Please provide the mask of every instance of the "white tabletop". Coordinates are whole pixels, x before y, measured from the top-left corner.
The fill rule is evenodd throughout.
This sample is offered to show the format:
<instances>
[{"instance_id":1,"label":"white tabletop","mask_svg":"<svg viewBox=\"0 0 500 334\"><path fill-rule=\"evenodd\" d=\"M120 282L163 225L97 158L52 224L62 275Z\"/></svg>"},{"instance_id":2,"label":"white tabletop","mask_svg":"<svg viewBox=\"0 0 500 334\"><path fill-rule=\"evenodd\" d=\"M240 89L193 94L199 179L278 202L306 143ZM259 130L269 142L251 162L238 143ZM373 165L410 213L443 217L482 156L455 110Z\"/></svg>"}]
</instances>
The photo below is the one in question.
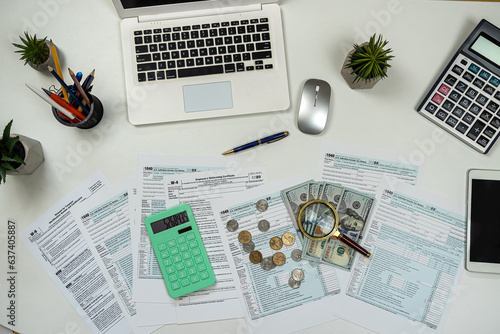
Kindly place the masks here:
<instances>
[{"instance_id":1,"label":"white tabletop","mask_svg":"<svg viewBox=\"0 0 500 334\"><path fill-rule=\"evenodd\" d=\"M1 129L13 118L13 132L31 137L42 142L45 159L43 164L32 176L8 176L6 184L0 185L0 222L5 223L9 217L15 219L22 230L98 169L113 183L136 172L137 154L146 153L204 155L218 155L233 146L282 130L291 131L289 138L258 151L252 149L239 155L244 166L265 165L270 181L302 172L315 174L321 140L329 140L404 152L425 155L420 184L431 192L465 203L466 171L470 168L499 168L500 143L486 155L482 155L446 133L439 142L431 140L438 128L414 111L421 99L458 47L482 18L500 26L500 7L499 3L392 0L282 0L282 10L291 102L289 110L274 113L135 127L128 122L125 107L125 90L118 16L110 0L65 1L49 0L44 1L10 1L3 5L0 23L2 72L0 76ZM26 29L40 37L49 36L61 50L64 66L85 74L96 68L93 93L104 103L105 117L95 129L87 131L64 127L56 122L47 105L25 87L25 83L47 87L56 83L52 77L23 66L11 43ZM19 280L18 284L19 322L26 333L89 333L88 328L26 248L20 241L18 247ZM464 272L443 333L495 333L500 327L500 276ZM340 74L341 65L353 42L362 42L375 32L384 34L395 56L387 78L368 91L356 91L349 88ZM308 78L319 78L328 81L332 88L332 106L326 130L319 136L304 135L297 129L296 118L302 85ZM209 323L164 326L158 333L186 333L190 332L219 333L245 332L243 318ZM366 333L370 331L342 319L303 331L310 334L317 331Z\"/></svg>"}]
</instances>

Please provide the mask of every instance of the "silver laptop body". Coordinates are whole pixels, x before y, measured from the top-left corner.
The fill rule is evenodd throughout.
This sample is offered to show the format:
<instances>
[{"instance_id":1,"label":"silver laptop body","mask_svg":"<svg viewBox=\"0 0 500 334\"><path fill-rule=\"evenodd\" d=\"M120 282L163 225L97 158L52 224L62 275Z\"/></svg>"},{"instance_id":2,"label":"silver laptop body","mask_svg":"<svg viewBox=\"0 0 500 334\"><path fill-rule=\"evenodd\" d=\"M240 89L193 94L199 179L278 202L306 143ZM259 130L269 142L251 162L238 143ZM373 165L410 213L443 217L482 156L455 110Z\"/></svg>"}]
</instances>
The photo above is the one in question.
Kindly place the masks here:
<instances>
[{"instance_id":1,"label":"silver laptop body","mask_svg":"<svg viewBox=\"0 0 500 334\"><path fill-rule=\"evenodd\" d=\"M135 125L177 121L284 110L288 109L290 103L280 9L277 1L257 0L200 0L196 1L176 0L112 0L122 21L121 30L129 121ZM232 34L239 29L245 31L243 38L250 40L250 46L225 46L229 39L233 43ZM195 37L194 42L183 43L183 37ZM224 53L217 56L210 53L217 50ZM243 51L240 56L235 56L237 50ZM164 49L170 46L178 49ZM202 66L194 66L199 61Z\"/></svg>"}]
</instances>

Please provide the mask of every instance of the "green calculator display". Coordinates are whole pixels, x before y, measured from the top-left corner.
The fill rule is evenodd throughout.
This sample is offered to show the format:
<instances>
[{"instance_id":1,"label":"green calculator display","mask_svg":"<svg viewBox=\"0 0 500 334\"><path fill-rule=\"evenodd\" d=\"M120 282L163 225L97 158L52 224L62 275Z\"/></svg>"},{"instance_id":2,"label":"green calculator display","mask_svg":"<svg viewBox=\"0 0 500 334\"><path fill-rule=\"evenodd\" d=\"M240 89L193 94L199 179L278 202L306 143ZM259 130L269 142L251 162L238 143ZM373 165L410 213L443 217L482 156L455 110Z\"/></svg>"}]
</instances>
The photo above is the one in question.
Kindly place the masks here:
<instances>
[{"instance_id":1,"label":"green calculator display","mask_svg":"<svg viewBox=\"0 0 500 334\"><path fill-rule=\"evenodd\" d=\"M191 209L188 204L183 204L152 216L145 218L145 224L170 296L176 298L198 290L202 289L215 283L215 277Z\"/></svg>"}]
</instances>

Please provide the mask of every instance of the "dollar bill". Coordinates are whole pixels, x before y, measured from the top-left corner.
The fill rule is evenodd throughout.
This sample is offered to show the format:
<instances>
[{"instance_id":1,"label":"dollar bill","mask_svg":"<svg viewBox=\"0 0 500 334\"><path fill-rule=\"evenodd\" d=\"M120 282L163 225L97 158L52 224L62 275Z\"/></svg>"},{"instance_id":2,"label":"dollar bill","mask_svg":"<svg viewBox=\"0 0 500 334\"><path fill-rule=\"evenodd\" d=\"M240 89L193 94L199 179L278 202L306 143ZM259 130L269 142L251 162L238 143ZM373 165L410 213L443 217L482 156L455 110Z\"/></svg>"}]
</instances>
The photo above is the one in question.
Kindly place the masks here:
<instances>
[{"instance_id":1,"label":"dollar bill","mask_svg":"<svg viewBox=\"0 0 500 334\"><path fill-rule=\"evenodd\" d=\"M342 193L344 189L341 185L326 182L322 182L321 192L317 198L330 203L336 209L340 201ZM324 251L325 241L319 242L312 240L308 238L303 239L303 257L310 261L316 261L321 262L322 257Z\"/></svg>"},{"instance_id":2,"label":"dollar bill","mask_svg":"<svg viewBox=\"0 0 500 334\"><path fill-rule=\"evenodd\" d=\"M337 209L339 216L339 231L351 239L356 242L360 239L365 229L369 215L374 204L375 197L345 187L338 204ZM354 257L354 250L336 238L334 237L328 239L324 246L324 250L322 256L321 263L327 264L342 268L347 270L351 269Z\"/></svg>"},{"instance_id":3,"label":"dollar bill","mask_svg":"<svg viewBox=\"0 0 500 334\"><path fill-rule=\"evenodd\" d=\"M303 205L308 201L309 195L309 184L314 181L307 181L298 185L282 190L281 195L282 198L288 213L297 232L302 241L304 237L303 236L299 228L297 220L299 211Z\"/></svg>"}]
</instances>

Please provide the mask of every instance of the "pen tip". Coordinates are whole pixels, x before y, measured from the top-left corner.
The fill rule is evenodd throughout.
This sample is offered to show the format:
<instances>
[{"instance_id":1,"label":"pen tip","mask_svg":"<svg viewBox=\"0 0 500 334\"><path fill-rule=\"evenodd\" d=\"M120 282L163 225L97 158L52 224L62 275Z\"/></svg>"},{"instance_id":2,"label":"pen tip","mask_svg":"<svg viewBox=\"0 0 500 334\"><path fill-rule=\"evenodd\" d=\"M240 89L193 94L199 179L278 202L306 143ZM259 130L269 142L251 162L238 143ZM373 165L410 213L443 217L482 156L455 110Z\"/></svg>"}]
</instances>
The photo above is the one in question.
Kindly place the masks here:
<instances>
[{"instance_id":1,"label":"pen tip","mask_svg":"<svg viewBox=\"0 0 500 334\"><path fill-rule=\"evenodd\" d=\"M221 154L223 155L227 155L235 153L234 152L234 150L232 149L227 151L223 153Z\"/></svg>"}]
</instances>

